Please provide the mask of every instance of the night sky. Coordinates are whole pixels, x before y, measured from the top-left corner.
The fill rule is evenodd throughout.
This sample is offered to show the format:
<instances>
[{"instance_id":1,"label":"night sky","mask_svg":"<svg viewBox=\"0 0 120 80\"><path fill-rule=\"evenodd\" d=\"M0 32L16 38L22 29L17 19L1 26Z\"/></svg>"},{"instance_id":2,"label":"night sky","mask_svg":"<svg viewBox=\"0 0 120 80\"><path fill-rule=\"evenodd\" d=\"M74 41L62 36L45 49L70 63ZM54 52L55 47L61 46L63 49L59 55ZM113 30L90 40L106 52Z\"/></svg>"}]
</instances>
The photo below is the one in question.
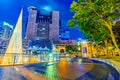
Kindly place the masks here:
<instances>
[{"instance_id":1,"label":"night sky","mask_svg":"<svg viewBox=\"0 0 120 80\"><path fill-rule=\"evenodd\" d=\"M71 34L71 39L83 38L83 37L82 33L78 31L78 28L70 29L69 28L69 27L65 25L67 25L67 21L72 18L72 14L73 15L70 11L70 5L72 2L72 0L0 0L0 22L1 22L5 21L14 26L15 26L17 20L21 9L23 5L23 34L24 36L25 28L27 27L25 27L28 14L28 7L30 6L34 6L38 8L43 14L47 14L51 11L59 11L60 13L61 25L62 29L68 30L69 29Z\"/></svg>"}]
</instances>

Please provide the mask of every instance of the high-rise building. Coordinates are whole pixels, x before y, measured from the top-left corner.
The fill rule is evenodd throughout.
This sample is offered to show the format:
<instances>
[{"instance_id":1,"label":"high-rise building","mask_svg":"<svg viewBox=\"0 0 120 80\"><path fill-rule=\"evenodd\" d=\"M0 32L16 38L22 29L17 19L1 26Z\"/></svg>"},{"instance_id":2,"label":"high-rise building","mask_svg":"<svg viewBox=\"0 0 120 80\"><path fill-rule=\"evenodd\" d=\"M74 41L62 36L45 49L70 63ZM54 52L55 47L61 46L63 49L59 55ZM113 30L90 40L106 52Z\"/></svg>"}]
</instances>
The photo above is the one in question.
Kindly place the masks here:
<instances>
[{"instance_id":1,"label":"high-rise building","mask_svg":"<svg viewBox=\"0 0 120 80\"><path fill-rule=\"evenodd\" d=\"M3 40L10 39L13 31L13 29L6 25L4 26L4 30L2 38Z\"/></svg>"},{"instance_id":2,"label":"high-rise building","mask_svg":"<svg viewBox=\"0 0 120 80\"><path fill-rule=\"evenodd\" d=\"M25 38L29 40L35 40L36 38L36 31L37 25L36 21L37 17L37 9L35 7L31 6L30 8L29 6L29 13L27 23L26 36Z\"/></svg>"},{"instance_id":3,"label":"high-rise building","mask_svg":"<svg viewBox=\"0 0 120 80\"><path fill-rule=\"evenodd\" d=\"M63 40L70 40L70 31L68 30L62 30L60 33L60 39Z\"/></svg>"},{"instance_id":4,"label":"high-rise building","mask_svg":"<svg viewBox=\"0 0 120 80\"><path fill-rule=\"evenodd\" d=\"M2 38L3 33L3 29L0 25L0 38Z\"/></svg>"},{"instance_id":5,"label":"high-rise building","mask_svg":"<svg viewBox=\"0 0 120 80\"><path fill-rule=\"evenodd\" d=\"M49 29L51 22L51 15L43 15L39 13L38 12L37 21L37 25L38 23L37 30L36 40L45 40L43 39L49 40Z\"/></svg>"},{"instance_id":6,"label":"high-rise building","mask_svg":"<svg viewBox=\"0 0 120 80\"><path fill-rule=\"evenodd\" d=\"M4 30L1 23L0 24L0 46L1 48L2 40L3 32Z\"/></svg>"},{"instance_id":7,"label":"high-rise building","mask_svg":"<svg viewBox=\"0 0 120 80\"><path fill-rule=\"evenodd\" d=\"M59 40L59 32L60 26L59 28L60 24L59 13L59 11L53 11L52 14L52 24L50 24L50 29L49 38L53 40Z\"/></svg>"},{"instance_id":8,"label":"high-rise building","mask_svg":"<svg viewBox=\"0 0 120 80\"><path fill-rule=\"evenodd\" d=\"M0 46L3 50L2 52L5 52L6 49L8 45L10 39L13 31L13 26L6 22L2 22L2 23L0 23ZM0 52L1 52L1 51Z\"/></svg>"},{"instance_id":9,"label":"high-rise building","mask_svg":"<svg viewBox=\"0 0 120 80\"><path fill-rule=\"evenodd\" d=\"M50 13L52 14L46 15L41 14L39 10L38 10L34 7L30 7L29 10L29 14L27 24L26 35L26 39L29 40L46 40L44 39L48 40L52 40L50 39L55 40L59 40L59 30L60 24L59 15L59 11L54 11Z\"/></svg>"},{"instance_id":10,"label":"high-rise building","mask_svg":"<svg viewBox=\"0 0 120 80\"><path fill-rule=\"evenodd\" d=\"M13 31L13 26L6 22L2 22L1 24L0 22L0 37L3 41L4 40L10 39Z\"/></svg>"},{"instance_id":11,"label":"high-rise building","mask_svg":"<svg viewBox=\"0 0 120 80\"><path fill-rule=\"evenodd\" d=\"M4 29L3 24L4 23L0 22L0 38L2 38Z\"/></svg>"}]
</instances>

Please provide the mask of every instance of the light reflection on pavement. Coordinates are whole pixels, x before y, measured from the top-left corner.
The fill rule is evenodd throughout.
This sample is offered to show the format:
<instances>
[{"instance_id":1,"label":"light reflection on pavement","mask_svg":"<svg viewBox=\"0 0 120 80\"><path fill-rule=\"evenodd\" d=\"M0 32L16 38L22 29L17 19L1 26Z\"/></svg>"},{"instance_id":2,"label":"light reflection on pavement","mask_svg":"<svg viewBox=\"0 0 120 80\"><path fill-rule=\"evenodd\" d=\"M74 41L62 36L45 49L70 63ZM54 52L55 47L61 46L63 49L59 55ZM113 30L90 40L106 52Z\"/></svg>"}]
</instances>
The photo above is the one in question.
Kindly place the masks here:
<instances>
[{"instance_id":1,"label":"light reflection on pavement","mask_svg":"<svg viewBox=\"0 0 120 80\"><path fill-rule=\"evenodd\" d=\"M0 70L0 80L119 80L119 73L118 75L115 69L108 66L102 63L94 63L94 61L87 59L82 59L84 60L77 59L75 58L70 61L72 62L67 62L65 58L62 58L60 62L52 62L39 64L35 64L24 66L7 67L1 67Z\"/></svg>"},{"instance_id":2,"label":"light reflection on pavement","mask_svg":"<svg viewBox=\"0 0 120 80\"><path fill-rule=\"evenodd\" d=\"M19 74L14 68L15 67L1 67L0 70L0 80L26 80L26 78Z\"/></svg>"}]
</instances>

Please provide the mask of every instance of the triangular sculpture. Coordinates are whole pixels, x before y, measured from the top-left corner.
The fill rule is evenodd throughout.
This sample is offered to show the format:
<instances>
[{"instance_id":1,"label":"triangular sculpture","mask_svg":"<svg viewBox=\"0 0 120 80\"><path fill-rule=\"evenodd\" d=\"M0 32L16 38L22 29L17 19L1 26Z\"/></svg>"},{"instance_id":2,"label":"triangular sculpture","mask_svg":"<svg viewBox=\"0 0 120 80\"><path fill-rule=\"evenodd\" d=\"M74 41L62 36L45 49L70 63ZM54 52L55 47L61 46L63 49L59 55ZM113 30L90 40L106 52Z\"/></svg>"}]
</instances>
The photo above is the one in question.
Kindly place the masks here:
<instances>
[{"instance_id":1,"label":"triangular sculpture","mask_svg":"<svg viewBox=\"0 0 120 80\"><path fill-rule=\"evenodd\" d=\"M8 48L7 46L6 52L3 59L1 63L1 65L10 65L19 64L23 64L22 51L22 18L23 8L20 13L19 17L14 30L9 43Z\"/></svg>"}]
</instances>

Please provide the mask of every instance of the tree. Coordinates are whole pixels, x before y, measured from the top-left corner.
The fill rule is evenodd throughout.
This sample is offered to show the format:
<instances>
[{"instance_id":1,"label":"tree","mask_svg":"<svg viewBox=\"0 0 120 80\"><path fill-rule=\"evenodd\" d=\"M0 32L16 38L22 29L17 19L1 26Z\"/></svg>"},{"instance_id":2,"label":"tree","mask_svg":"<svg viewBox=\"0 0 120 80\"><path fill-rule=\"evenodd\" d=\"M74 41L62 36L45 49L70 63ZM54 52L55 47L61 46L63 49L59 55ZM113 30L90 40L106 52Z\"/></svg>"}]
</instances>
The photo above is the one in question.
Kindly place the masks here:
<instances>
[{"instance_id":1,"label":"tree","mask_svg":"<svg viewBox=\"0 0 120 80\"><path fill-rule=\"evenodd\" d=\"M72 47L72 45L68 45L67 47L66 45L66 52L70 53L68 54L74 54L71 52L78 52L78 46L77 45L73 45Z\"/></svg>"},{"instance_id":2,"label":"tree","mask_svg":"<svg viewBox=\"0 0 120 80\"><path fill-rule=\"evenodd\" d=\"M119 48L120 46L120 21L116 22L113 28L113 31L116 36L115 36L118 42Z\"/></svg>"},{"instance_id":3,"label":"tree","mask_svg":"<svg viewBox=\"0 0 120 80\"><path fill-rule=\"evenodd\" d=\"M74 15L71 20L68 21L68 25L71 27L75 27L78 26L81 31L85 34L85 36L91 37L95 42L104 41L106 43L107 40L111 38L113 43L117 49L119 53L119 48L117 44L116 37L115 39L115 34L113 32L113 22L114 22L116 18L120 17L120 1L118 0L77 0L77 2L73 1L73 4L72 2L70 9L72 10L70 11L74 13Z\"/></svg>"},{"instance_id":4,"label":"tree","mask_svg":"<svg viewBox=\"0 0 120 80\"><path fill-rule=\"evenodd\" d=\"M65 49L66 49L66 52L70 52L70 51L72 48L72 46L68 45L67 45Z\"/></svg>"}]
</instances>

